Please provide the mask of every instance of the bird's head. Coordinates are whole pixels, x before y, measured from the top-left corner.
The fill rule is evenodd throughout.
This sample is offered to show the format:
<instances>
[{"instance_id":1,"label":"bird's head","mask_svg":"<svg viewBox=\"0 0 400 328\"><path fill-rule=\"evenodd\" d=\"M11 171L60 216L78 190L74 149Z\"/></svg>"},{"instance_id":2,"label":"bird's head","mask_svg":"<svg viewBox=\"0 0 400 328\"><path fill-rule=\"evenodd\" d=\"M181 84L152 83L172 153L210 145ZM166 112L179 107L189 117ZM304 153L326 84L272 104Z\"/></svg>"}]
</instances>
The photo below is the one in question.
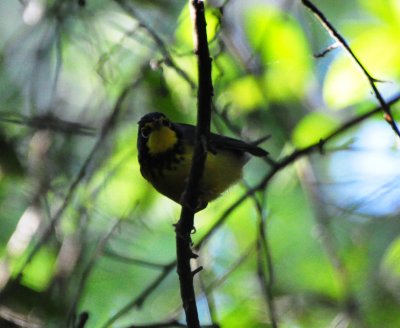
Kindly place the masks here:
<instances>
[{"instance_id":1,"label":"bird's head","mask_svg":"<svg viewBox=\"0 0 400 328\"><path fill-rule=\"evenodd\" d=\"M176 132L171 122L164 114L157 112L153 112L143 116L138 123L139 127L138 132L138 147L140 152L146 149L150 155L156 155L161 154L173 149L178 141L178 137Z\"/></svg>"}]
</instances>

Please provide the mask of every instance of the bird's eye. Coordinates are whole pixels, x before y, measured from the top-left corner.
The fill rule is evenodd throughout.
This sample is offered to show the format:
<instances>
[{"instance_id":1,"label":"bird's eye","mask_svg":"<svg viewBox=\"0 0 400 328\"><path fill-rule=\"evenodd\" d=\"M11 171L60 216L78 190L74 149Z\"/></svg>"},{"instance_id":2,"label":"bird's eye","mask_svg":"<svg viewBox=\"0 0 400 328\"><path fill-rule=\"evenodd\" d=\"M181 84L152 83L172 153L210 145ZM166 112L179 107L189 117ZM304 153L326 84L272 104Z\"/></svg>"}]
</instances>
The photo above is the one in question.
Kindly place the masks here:
<instances>
[{"instance_id":1,"label":"bird's eye","mask_svg":"<svg viewBox=\"0 0 400 328\"><path fill-rule=\"evenodd\" d=\"M141 129L141 133L142 137L146 139L150 137L149 136L151 132L151 128L147 126L146 126L142 128Z\"/></svg>"}]
</instances>

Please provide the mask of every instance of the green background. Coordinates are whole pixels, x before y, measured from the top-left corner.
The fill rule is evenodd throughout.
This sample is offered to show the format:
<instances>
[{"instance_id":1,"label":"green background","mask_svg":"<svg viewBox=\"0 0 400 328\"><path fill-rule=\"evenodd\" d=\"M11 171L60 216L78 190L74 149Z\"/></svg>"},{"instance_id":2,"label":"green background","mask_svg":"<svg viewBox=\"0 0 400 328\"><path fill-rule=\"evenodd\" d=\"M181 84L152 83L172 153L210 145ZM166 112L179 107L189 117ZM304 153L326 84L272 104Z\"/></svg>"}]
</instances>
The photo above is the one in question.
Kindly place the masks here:
<instances>
[{"instance_id":1,"label":"green background","mask_svg":"<svg viewBox=\"0 0 400 328\"><path fill-rule=\"evenodd\" d=\"M193 29L187 2L178 0L128 1L87 0L84 7L76 1L42 0L0 1L0 299L0 318L12 317L45 327L72 326L84 310L90 315L85 327L131 327L174 320L184 323L175 265L174 223L178 220L181 207L157 193L140 175L136 148L137 120L146 113L159 110L176 121L195 124L197 64L192 42ZM249 141L271 134L262 147L269 151L271 162L254 159L244 168L244 180L195 216L194 244L202 241L194 267L205 267L195 278L201 324L217 323L222 327L270 327L275 319L279 327L400 327L399 141L380 113L363 120L325 144L322 153L316 150L275 171L274 163L280 163L293 151L317 143L346 122L375 108L377 103L365 75L340 46L320 58L313 57L336 42L300 1L207 1L207 29L213 63L214 109L212 130ZM374 78L384 82L376 84L386 100L398 94L400 75L400 2L396 0L320 1L315 2ZM273 171L273 177L253 197L249 196L225 216L226 209ZM399 104L391 107L398 118ZM22 273L20 284L12 281ZM26 266L29 254L34 256ZM275 317L271 321L271 306Z\"/></svg>"}]
</instances>

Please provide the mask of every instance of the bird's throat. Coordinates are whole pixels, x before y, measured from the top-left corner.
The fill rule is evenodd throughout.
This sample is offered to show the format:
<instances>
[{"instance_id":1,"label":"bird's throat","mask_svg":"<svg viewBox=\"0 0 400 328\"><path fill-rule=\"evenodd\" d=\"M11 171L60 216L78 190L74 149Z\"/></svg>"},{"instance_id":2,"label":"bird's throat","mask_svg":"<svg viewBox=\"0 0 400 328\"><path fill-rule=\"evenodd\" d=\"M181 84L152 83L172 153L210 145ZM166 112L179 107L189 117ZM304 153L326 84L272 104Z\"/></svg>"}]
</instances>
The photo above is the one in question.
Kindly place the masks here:
<instances>
[{"instance_id":1,"label":"bird's throat","mask_svg":"<svg viewBox=\"0 0 400 328\"><path fill-rule=\"evenodd\" d=\"M155 155L166 152L172 149L176 144L178 140L177 136L175 131L174 131L168 127L163 126L159 129L152 131L148 140L147 144L150 154Z\"/></svg>"}]
</instances>

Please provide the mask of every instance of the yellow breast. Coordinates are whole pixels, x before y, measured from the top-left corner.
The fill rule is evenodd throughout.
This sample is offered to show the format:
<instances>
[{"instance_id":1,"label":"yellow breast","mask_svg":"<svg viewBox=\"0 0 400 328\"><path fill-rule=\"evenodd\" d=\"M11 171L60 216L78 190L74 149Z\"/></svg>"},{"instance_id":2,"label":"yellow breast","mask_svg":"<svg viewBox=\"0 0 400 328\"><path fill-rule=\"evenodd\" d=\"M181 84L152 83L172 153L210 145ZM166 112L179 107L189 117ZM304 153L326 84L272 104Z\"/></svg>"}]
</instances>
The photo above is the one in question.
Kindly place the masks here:
<instances>
[{"instance_id":1,"label":"yellow breast","mask_svg":"<svg viewBox=\"0 0 400 328\"><path fill-rule=\"evenodd\" d=\"M208 153L202 180L200 187L200 195L201 201L207 203L215 199L229 187L240 179L242 175L242 169L247 160L243 157L229 151L224 151L220 150L216 154ZM153 185L158 191L176 202L180 203L187 181L191 166L193 146L186 146L180 162L174 164L169 168L163 170L163 177L159 176L151 181Z\"/></svg>"},{"instance_id":2,"label":"yellow breast","mask_svg":"<svg viewBox=\"0 0 400 328\"><path fill-rule=\"evenodd\" d=\"M178 139L176 133L172 129L163 126L155 130L151 133L147 144L150 154L154 155L165 152L173 148L176 143L177 143Z\"/></svg>"}]
</instances>

